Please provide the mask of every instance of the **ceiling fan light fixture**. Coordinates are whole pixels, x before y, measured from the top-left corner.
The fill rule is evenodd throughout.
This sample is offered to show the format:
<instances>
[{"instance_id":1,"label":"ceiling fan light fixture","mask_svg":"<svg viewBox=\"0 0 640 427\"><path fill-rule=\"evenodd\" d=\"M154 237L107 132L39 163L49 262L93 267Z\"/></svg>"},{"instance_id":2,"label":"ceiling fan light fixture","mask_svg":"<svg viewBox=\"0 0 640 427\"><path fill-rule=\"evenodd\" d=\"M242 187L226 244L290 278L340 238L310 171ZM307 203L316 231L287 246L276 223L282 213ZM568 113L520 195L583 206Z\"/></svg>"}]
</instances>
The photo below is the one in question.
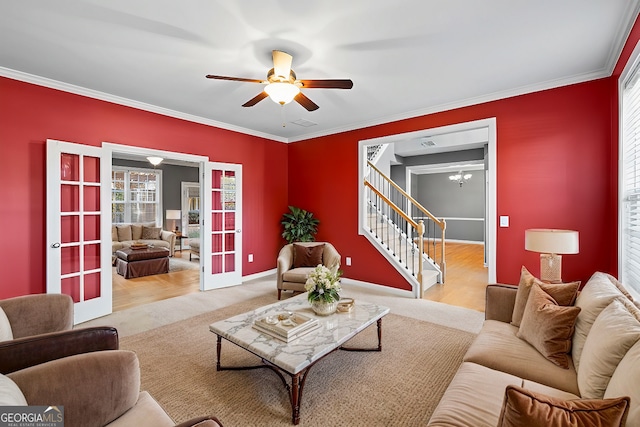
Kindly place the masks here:
<instances>
[{"instance_id":1,"label":"ceiling fan light fixture","mask_svg":"<svg viewBox=\"0 0 640 427\"><path fill-rule=\"evenodd\" d=\"M164 159L160 157L152 156L146 158L153 166L156 166L160 164Z\"/></svg>"},{"instance_id":2,"label":"ceiling fan light fixture","mask_svg":"<svg viewBox=\"0 0 640 427\"><path fill-rule=\"evenodd\" d=\"M264 90L274 102L283 105L290 103L300 91L300 88L293 84L284 82L274 82L267 85Z\"/></svg>"}]
</instances>

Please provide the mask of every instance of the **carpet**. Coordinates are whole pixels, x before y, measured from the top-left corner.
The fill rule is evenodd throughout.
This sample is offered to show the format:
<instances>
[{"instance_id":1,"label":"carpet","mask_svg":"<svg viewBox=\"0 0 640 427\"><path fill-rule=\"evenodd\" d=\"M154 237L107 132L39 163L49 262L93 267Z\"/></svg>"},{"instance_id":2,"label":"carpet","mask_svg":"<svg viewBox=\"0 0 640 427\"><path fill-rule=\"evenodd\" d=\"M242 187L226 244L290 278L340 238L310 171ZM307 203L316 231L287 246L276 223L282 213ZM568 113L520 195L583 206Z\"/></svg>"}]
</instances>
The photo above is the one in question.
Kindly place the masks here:
<instances>
[{"instance_id":1,"label":"carpet","mask_svg":"<svg viewBox=\"0 0 640 427\"><path fill-rule=\"evenodd\" d=\"M360 353L337 351L316 364L309 372L302 397L300 426L425 426L476 334L390 313L383 318L382 352ZM266 369L247 371L216 371L215 335L208 331L208 324L272 302L272 298L259 297L121 339L120 348L136 351L141 363L141 388L149 392L178 423L195 416L211 414L217 416L225 427L244 426L291 426L291 408L288 395L277 375ZM223 363L229 365L259 364L259 359L229 342L223 341ZM376 327L372 325L353 339L350 344L363 346L376 343Z\"/></svg>"},{"instance_id":2,"label":"carpet","mask_svg":"<svg viewBox=\"0 0 640 427\"><path fill-rule=\"evenodd\" d=\"M177 257L169 257L169 272L173 272L187 270L198 270L200 266L199 259L196 258L192 261L185 259Z\"/></svg>"}]
</instances>

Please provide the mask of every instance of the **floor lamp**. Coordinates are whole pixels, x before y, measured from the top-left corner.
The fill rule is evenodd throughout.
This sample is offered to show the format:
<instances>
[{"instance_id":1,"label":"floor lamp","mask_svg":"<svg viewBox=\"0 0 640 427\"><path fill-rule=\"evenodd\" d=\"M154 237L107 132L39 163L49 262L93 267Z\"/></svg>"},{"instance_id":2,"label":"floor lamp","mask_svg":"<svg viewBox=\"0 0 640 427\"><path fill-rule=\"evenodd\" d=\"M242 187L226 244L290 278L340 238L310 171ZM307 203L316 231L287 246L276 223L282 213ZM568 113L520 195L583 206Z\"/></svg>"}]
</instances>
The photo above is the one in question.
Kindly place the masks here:
<instances>
[{"instance_id":1,"label":"floor lamp","mask_svg":"<svg viewBox=\"0 0 640 427\"><path fill-rule=\"evenodd\" d=\"M540 279L546 282L557 283L561 283L561 263L562 259L561 254L577 254L579 251L579 236L577 231L570 230L550 229L529 229L525 231L525 249L531 251L540 253Z\"/></svg>"}]
</instances>

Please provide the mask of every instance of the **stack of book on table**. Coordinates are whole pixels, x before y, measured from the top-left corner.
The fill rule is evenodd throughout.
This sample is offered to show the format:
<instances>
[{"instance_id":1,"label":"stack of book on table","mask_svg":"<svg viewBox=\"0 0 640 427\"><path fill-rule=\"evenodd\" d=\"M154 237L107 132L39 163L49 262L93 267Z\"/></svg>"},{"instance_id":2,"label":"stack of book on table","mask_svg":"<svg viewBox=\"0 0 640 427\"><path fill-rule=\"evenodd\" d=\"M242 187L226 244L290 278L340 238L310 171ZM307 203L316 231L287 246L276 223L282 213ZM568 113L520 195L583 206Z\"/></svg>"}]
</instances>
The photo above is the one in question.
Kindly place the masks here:
<instances>
[{"instance_id":1,"label":"stack of book on table","mask_svg":"<svg viewBox=\"0 0 640 427\"><path fill-rule=\"evenodd\" d=\"M257 330L283 341L288 342L307 334L320 326L318 320L299 313L284 313L264 316L254 320L253 327Z\"/></svg>"}]
</instances>

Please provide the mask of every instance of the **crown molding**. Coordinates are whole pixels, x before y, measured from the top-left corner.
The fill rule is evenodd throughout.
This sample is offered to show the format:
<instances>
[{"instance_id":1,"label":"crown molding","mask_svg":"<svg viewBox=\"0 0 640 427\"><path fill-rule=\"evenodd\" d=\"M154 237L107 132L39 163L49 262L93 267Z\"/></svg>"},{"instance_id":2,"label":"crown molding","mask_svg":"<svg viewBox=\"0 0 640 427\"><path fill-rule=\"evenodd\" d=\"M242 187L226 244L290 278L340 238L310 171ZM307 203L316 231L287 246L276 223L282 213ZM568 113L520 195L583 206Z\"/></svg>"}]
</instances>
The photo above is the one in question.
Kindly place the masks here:
<instances>
[{"instance_id":1,"label":"crown molding","mask_svg":"<svg viewBox=\"0 0 640 427\"><path fill-rule=\"evenodd\" d=\"M288 139L278 136L249 129L181 112L134 100L66 83L43 77L7 68L0 66L0 76L70 93L142 110L192 122L271 140L288 143Z\"/></svg>"},{"instance_id":2,"label":"crown molding","mask_svg":"<svg viewBox=\"0 0 640 427\"><path fill-rule=\"evenodd\" d=\"M421 109L352 124L348 126L329 129L325 131L312 134L308 134L295 138L289 138L287 142L296 142L355 130L394 122L466 107L508 98L570 85L589 81L611 76L611 72L606 69L601 69L599 71L577 75L565 78L553 80L503 91L496 92L481 96Z\"/></svg>"}]
</instances>

